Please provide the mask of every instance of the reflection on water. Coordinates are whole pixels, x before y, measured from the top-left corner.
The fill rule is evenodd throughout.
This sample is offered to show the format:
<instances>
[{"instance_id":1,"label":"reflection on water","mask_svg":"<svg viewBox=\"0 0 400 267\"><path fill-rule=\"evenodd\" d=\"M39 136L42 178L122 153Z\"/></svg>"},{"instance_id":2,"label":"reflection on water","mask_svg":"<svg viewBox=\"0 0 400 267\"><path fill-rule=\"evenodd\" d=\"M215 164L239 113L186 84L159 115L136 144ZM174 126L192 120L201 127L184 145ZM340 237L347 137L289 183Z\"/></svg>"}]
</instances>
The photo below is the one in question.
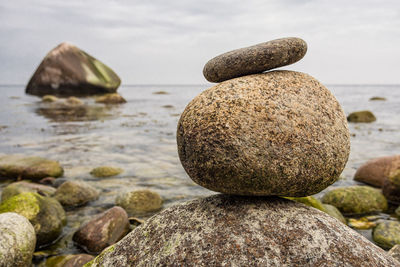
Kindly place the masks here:
<instances>
[{"instance_id":1,"label":"reflection on water","mask_svg":"<svg viewBox=\"0 0 400 267\"><path fill-rule=\"evenodd\" d=\"M64 238L53 248L60 253L78 253L79 249L75 247L70 239L71 234L83 222L95 214L112 206L117 195L123 192L138 189L149 188L159 193L165 201L164 207L201 196L205 196L214 193L193 183L188 177L180 164L177 152L175 136L177 123L180 115L189 101L208 86L127 86L119 89L119 93L128 101L124 104L114 106L95 103L93 98L80 98L83 104L73 106L63 103L42 103L39 98L25 95L23 87L2 87L2 96L0 100L0 153L17 153L40 156L57 160L62 164L65 170L64 178L84 180L101 191L100 198L89 205L68 212L68 224L64 231ZM354 184L352 177L357 167L369 159L380 156L400 154L400 121L398 117L400 113L400 87L368 86L359 87L337 86L328 86L342 105L347 115L352 111L369 109L376 115L377 121L370 124L350 124L351 140L351 152L349 161L342 175L344 177L332 186L337 186ZM116 177L106 178L94 178L89 173L91 169L103 165L110 165L125 169L123 173ZM387 101L368 101L371 96L387 97ZM11 181L0 184L1 188Z\"/></svg>"}]
</instances>

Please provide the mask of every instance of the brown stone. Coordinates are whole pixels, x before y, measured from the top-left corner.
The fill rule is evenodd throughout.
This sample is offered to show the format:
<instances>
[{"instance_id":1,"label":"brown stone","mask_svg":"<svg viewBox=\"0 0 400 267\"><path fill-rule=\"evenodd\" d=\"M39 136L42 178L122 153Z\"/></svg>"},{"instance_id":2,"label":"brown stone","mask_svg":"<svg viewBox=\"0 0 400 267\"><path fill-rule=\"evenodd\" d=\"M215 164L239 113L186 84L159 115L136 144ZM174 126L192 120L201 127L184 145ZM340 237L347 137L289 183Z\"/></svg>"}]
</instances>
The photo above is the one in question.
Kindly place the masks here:
<instances>
[{"instance_id":1,"label":"brown stone","mask_svg":"<svg viewBox=\"0 0 400 267\"><path fill-rule=\"evenodd\" d=\"M381 249L353 230L334 218L316 209L288 200L275 197L246 197L222 195L215 195L209 197L192 201L172 207L159 213L134 230L122 240L104 251L93 261L86 266L238 266L363 266L399 266L398 262Z\"/></svg>"},{"instance_id":2,"label":"brown stone","mask_svg":"<svg viewBox=\"0 0 400 267\"><path fill-rule=\"evenodd\" d=\"M397 260L400 261L400 245L398 244L394 246L388 251L388 254Z\"/></svg>"},{"instance_id":3,"label":"brown stone","mask_svg":"<svg viewBox=\"0 0 400 267\"><path fill-rule=\"evenodd\" d=\"M112 93L116 91L121 82L120 79L115 72L98 60L71 44L67 43L62 43L48 53L43 60L31 78L26 88L26 93L40 96L47 95L86 95L106 93Z\"/></svg>"},{"instance_id":4,"label":"brown stone","mask_svg":"<svg viewBox=\"0 0 400 267\"><path fill-rule=\"evenodd\" d=\"M358 168L354 176L354 180L372 185L378 187L382 187L384 182L388 177L389 174L393 171L400 168L400 155L395 155L393 156L388 156L376 158L368 161L364 164Z\"/></svg>"},{"instance_id":5,"label":"brown stone","mask_svg":"<svg viewBox=\"0 0 400 267\"><path fill-rule=\"evenodd\" d=\"M119 207L114 207L102 213L95 218L91 220L83 225L75 232L73 236L73 240L86 250L91 253L99 253L105 248L117 242L126 235L129 229L129 222L127 214L123 208Z\"/></svg>"},{"instance_id":6,"label":"brown stone","mask_svg":"<svg viewBox=\"0 0 400 267\"><path fill-rule=\"evenodd\" d=\"M84 205L91 201L98 199L99 195L99 191L87 183L82 181L66 181L59 186L54 194L54 198L58 200L63 206L69 206L71 207Z\"/></svg>"},{"instance_id":7,"label":"brown stone","mask_svg":"<svg viewBox=\"0 0 400 267\"><path fill-rule=\"evenodd\" d=\"M43 265L46 267L81 267L88 262L94 259L94 256L87 254L77 254L73 255L72 254L68 255L64 255L54 256L47 259L45 264Z\"/></svg>"},{"instance_id":8,"label":"brown stone","mask_svg":"<svg viewBox=\"0 0 400 267\"><path fill-rule=\"evenodd\" d=\"M261 73L268 70L292 64L303 58L307 51L307 45L303 39L292 37L290 38L286 38L278 39L248 47L235 50L222 54L208 61L203 70L203 74L206 79L211 82L220 82L245 75Z\"/></svg>"},{"instance_id":9,"label":"brown stone","mask_svg":"<svg viewBox=\"0 0 400 267\"><path fill-rule=\"evenodd\" d=\"M386 199L390 202L395 204L400 205L400 188L387 179L384 183L382 188L382 192Z\"/></svg>"},{"instance_id":10,"label":"brown stone","mask_svg":"<svg viewBox=\"0 0 400 267\"><path fill-rule=\"evenodd\" d=\"M177 137L178 150L181 162L188 175L198 184L211 190L229 194L254 195L309 196L321 191L337 180L347 161L350 148L349 133L344 112L335 98L323 85L307 74L290 71L273 71L268 73L246 76L226 81L204 91L189 103L182 114L178 124Z\"/></svg>"}]
</instances>

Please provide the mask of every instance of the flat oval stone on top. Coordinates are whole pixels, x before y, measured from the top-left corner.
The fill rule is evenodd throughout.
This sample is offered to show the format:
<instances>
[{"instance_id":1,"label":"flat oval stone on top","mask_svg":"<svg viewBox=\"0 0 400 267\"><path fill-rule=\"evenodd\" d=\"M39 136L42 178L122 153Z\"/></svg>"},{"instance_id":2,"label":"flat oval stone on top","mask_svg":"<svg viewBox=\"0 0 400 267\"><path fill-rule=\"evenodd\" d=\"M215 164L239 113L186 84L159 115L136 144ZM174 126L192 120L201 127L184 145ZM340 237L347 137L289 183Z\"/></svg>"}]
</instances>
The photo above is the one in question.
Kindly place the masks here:
<instances>
[{"instance_id":1,"label":"flat oval stone on top","mask_svg":"<svg viewBox=\"0 0 400 267\"><path fill-rule=\"evenodd\" d=\"M182 114L178 124L177 137L178 151L182 165L192 180L202 186L211 190L228 194L253 195L308 196L319 192L336 181L346 164L350 148L349 132L345 115L337 100L325 87L312 77L304 73L289 71L272 71L266 73L245 76L223 82L204 91L189 103Z\"/></svg>"},{"instance_id":2,"label":"flat oval stone on top","mask_svg":"<svg viewBox=\"0 0 400 267\"><path fill-rule=\"evenodd\" d=\"M235 50L222 54L208 61L204 67L203 74L206 79L211 82L220 82L245 75L261 73L268 70L292 64L303 58L307 51L307 45L305 41L299 38L292 37L288 38L278 39L248 47Z\"/></svg>"}]
</instances>

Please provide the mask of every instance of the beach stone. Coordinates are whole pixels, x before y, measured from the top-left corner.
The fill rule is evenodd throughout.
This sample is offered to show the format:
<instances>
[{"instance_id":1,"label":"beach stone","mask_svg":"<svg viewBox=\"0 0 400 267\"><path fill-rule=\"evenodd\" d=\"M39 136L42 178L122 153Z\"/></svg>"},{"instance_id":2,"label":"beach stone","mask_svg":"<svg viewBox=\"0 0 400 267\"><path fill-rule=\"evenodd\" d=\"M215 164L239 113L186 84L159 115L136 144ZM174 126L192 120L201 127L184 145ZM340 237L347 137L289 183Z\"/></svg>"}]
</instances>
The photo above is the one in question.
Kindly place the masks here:
<instances>
[{"instance_id":1,"label":"beach stone","mask_svg":"<svg viewBox=\"0 0 400 267\"><path fill-rule=\"evenodd\" d=\"M58 162L39 157L27 157L20 155L0 155L0 178L17 178L37 180L48 176L57 177L62 176L63 172L63 169Z\"/></svg>"},{"instance_id":2,"label":"beach stone","mask_svg":"<svg viewBox=\"0 0 400 267\"><path fill-rule=\"evenodd\" d=\"M87 183L82 181L66 181L58 187L54 195L55 200L56 199L64 206L72 207L77 206L81 206L86 204L91 201L98 199L99 195L99 191Z\"/></svg>"},{"instance_id":3,"label":"beach stone","mask_svg":"<svg viewBox=\"0 0 400 267\"><path fill-rule=\"evenodd\" d=\"M95 177L99 177L100 178L105 177L109 177L118 175L122 173L123 171L123 169L117 167L107 166L99 166L101 167L97 167L91 170L90 174Z\"/></svg>"},{"instance_id":4,"label":"beach stone","mask_svg":"<svg viewBox=\"0 0 400 267\"><path fill-rule=\"evenodd\" d=\"M377 189L367 186L350 186L344 187L335 188L329 191L323 196L322 201L323 203L332 205L339 209L342 213L347 214L360 214L376 212L382 212L387 210L388 206L387 201L381 192Z\"/></svg>"},{"instance_id":5,"label":"beach stone","mask_svg":"<svg viewBox=\"0 0 400 267\"><path fill-rule=\"evenodd\" d=\"M399 168L395 170L390 172L388 178L388 180L392 183L397 187L400 188L400 166Z\"/></svg>"},{"instance_id":6,"label":"beach stone","mask_svg":"<svg viewBox=\"0 0 400 267\"><path fill-rule=\"evenodd\" d=\"M69 254L71 255L66 255L54 256L47 259L45 263L40 265L40 267L81 267L85 265L88 262L94 259L94 256L87 254L77 254L73 255Z\"/></svg>"},{"instance_id":7,"label":"beach stone","mask_svg":"<svg viewBox=\"0 0 400 267\"><path fill-rule=\"evenodd\" d=\"M388 100L384 97L383 97L375 96L377 97L372 97L368 100L373 101L384 101Z\"/></svg>"},{"instance_id":8,"label":"beach stone","mask_svg":"<svg viewBox=\"0 0 400 267\"><path fill-rule=\"evenodd\" d=\"M35 192L39 194L40 195L49 197L53 195L55 193L56 189L50 186L43 185L29 182L25 181L21 181L19 182L15 182L10 184L4 188L1 194L1 202L2 202L11 197L19 194L25 192Z\"/></svg>"},{"instance_id":9,"label":"beach stone","mask_svg":"<svg viewBox=\"0 0 400 267\"><path fill-rule=\"evenodd\" d=\"M373 239L376 244L385 249L389 249L393 247L394 245L399 244L400 244L400 222L398 221L385 221L378 223L376 227L373 230Z\"/></svg>"},{"instance_id":10,"label":"beach stone","mask_svg":"<svg viewBox=\"0 0 400 267\"><path fill-rule=\"evenodd\" d=\"M365 230L373 228L377 225L377 222L375 221L371 221L366 217L363 217L359 218L350 218L348 221L348 226L360 230Z\"/></svg>"},{"instance_id":11,"label":"beach stone","mask_svg":"<svg viewBox=\"0 0 400 267\"><path fill-rule=\"evenodd\" d=\"M382 192L385 197L389 202L399 205L400 203L400 188L389 180L386 180L382 188Z\"/></svg>"},{"instance_id":12,"label":"beach stone","mask_svg":"<svg viewBox=\"0 0 400 267\"><path fill-rule=\"evenodd\" d=\"M10 212L0 214L0 266L8 266L23 267L31 265L32 256L35 249L36 239L35 230L29 221L24 217L18 214Z\"/></svg>"},{"instance_id":13,"label":"beach stone","mask_svg":"<svg viewBox=\"0 0 400 267\"><path fill-rule=\"evenodd\" d=\"M204 67L203 74L206 79L211 82L220 82L242 76L261 73L268 70L292 64L303 58L307 51L307 45L305 41L299 38L291 37L287 38L278 39L244 48L234 50L220 55L208 61Z\"/></svg>"},{"instance_id":14,"label":"beach stone","mask_svg":"<svg viewBox=\"0 0 400 267\"><path fill-rule=\"evenodd\" d=\"M376 117L375 116L371 111L365 110L366 111L362 111L352 112L347 118L347 119L349 122L358 123L368 123L376 121Z\"/></svg>"},{"instance_id":15,"label":"beach stone","mask_svg":"<svg viewBox=\"0 0 400 267\"><path fill-rule=\"evenodd\" d=\"M369 160L364 164L358 168L354 176L354 180L372 185L376 187L382 187L386 179L387 180L390 173L400 168L400 155L389 156L381 157Z\"/></svg>"},{"instance_id":16,"label":"beach stone","mask_svg":"<svg viewBox=\"0 0 400 267\"><path fill-rule=\"evenodd\" d=\"M323 85L307 74L290 71L273 71L265 73L241 77L223 82L204 91L189 103L182 114L178 124L177 135L178 152L182 165L192 180L205 188L222 193L242 195L275 195L300 197L316 194L337 180L347 161L350 148L349 132L344 112L335 98Z\"/></svg>"},{"instance_id":17,"label":"beach stone","mask_svg":"<svg viewBox=\"0 0 400 267\"><path fill-rule=\"evenodd\" d=\"M134 230L118 243L104 250L100 255L90 262L86 266L208 266L359 266L400 266L397 262L382 250L353 230L330 216L320 211L292 201L275 197L245 197L219 194L173 206L153 216L142 225Z\"/></svg>"},{"instance_id":18,"label":"beach stone","mask_svg":"<svg viewBox=\"0 0 400 267\"><path fill-rule=\"evenodd\" d=\"M126 103L126 100L120 95L116 93L111 93L113 94L106 94L102 96L97 97L95 101L96 103L113 104L117 104Z\"/></svg>"},{"instance_id":19,"label":"beach stone","mask_svg":"<svg viewBox=\"0 0 400 267\"><path fill-rule=\"evenodd\" d=\"M346 224L346 219L342 214L335 206L328 204L323 204L324 208L324 212L337 219L343 223Z\"/></svg>"},{"instance_id":20,"label":"beach stone","mask_svg":"<svg viewBox=\"0 0 400 267\"><path fill-rule=\"evenodd\" d=\"M99 253L105 248L117 242L125 236L128 232L130 226L127 213L120 207L114 207L102 213L94 218L83 225L74 233L73 238L74 241L86 250L91 253Z\"/></svg>"},{"instance_id":21,"label":"beach stone","mask_svg":"<svg viewBox=\"0 0 400 267\"><path fill-rule=\"evenodd\" d=\"M59 98L53 95L44 95L42 98L42 102L50 102L48 103L52 102L55 102L59 100Z\"/></svg>"},{"instance_id":22,"label":"beach stone","mask_svg":"<svg viewBox=\"0 0 400 267\"><path fill-rule=\"evenodd\" d=\"M66 215L60 203L56 200L49 197L45 197L33 192L26 192L14 196L1 203L0 208L0 213L9 212L14 212L19 214L28 219L35 229L37 240L36 246L41 247L50 243L59 237L66 222Z\"/></svg>"},{"instance_id":23,"label":"beach stone","mask_svg":"<svg viewBox=\"0 0 400 267\"><path fill-rule=\"evenodd\" d=\"M160 195L156 192L145 189L146 190L137 190L120 194L116 199L116 205L121 207L127 212L129 216L142 215L158 211L162 208L163 201Z\"/></svg>"},{"instance_id":24,"label":"beach stone","mask_svg":"<svg viewBox=\"0 0 400 267\"><path fill-rule=\"evenodd\" d=\"M388 252L389 255L399 261L400 261L400 245L398 244L397 244L391 248Z\"/></svg>"},{"instance_id":25,"label":"beach stone","mask_svg":"<svg viewBox=\"0 0 400 267\"><path fill-rule=\"evenodd\" d=\"M48 95L89 95L115 92L120 85L121 81L115 72L98 60L71 44L63 42L48 53L40 64L30 80L26 88L26 93L39 96Z\"/></svg>"}]
</instances>

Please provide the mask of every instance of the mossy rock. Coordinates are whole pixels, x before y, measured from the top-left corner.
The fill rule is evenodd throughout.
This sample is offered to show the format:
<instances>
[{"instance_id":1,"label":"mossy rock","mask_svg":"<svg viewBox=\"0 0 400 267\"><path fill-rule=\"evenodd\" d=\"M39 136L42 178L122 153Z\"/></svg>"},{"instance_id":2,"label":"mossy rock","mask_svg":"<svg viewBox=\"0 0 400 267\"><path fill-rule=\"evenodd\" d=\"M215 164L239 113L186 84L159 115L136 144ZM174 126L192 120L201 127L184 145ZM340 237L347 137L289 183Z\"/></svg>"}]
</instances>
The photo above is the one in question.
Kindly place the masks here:
<instances>
[{"instance_id":1,"label":"mossy rock","mask_svg":"<svg viewBox=\"0 0 400 267\"><path fill-rule=\"evenodd\" d=\"M59 100L59 98L53 95L44 95L42 98L42 102L55 102Z\"/></svg>"},{"instance_id":2,"label":"mossy rock","mask_svg":"<svg viewBox=\"0 0 400 267\"><path fill-rule=\"evenodd\" d=\"M346 219L342 214L335 206L328 204L322 204L324 207L326 213L342 222L342 223L346 224Z\"/></svg>"},{"instance_id":3,"label":"mossy rock","mask_svg":"<svg viewBox=\"0 0 400 267\"><path fill-rule=\"evenodd\" d=\"M400 168L398 169L397 169L391 172L390 173L388 177L388 178L392 184L393 184L400 189Z\"/></svg>"},{"instance_id":4,"label":"mossy rock","mask_svg":"<svg viewBox=\"0 0 400 267\"><path fill-rule=\"evenodd\" d=\"M19 155L2 155L0 158L0 178L16 178L31 179L36 180L51 176L52 177L57 177L62 176L63 170L59 163L55 161L46 159L39 157L26 157Z\"/></svg>"},{"instance_id":5,"label":"mossy rock","mask_svg":"<svg viewBox=\"0 0 400 267\"><path fill-rule=\"evenodd\" d=\"M361 230L365 230L373 228L377 225L377 222L368 220L368 218L364 217L360 218L350 218L347 225L355 229Z\"/></svg>"},{"instance_id":6,"label":"mossy rock","mask_svg":"<svg viewBox=\"0 0 400 267\"><path fill-rule=\"evenodd\" d=\"M347 214L360 214L376 212L382 212L388 209L388 205L387 200L379 190L368 186L350 186L346 187L336 188L328 192L323 196L322 201L325 204L329 204L334 206L339 209L342 213Z\"/></svg>"},{"instance_id":7,"label":"mossy rock","mask_svg":"<svg viewBox=\"0 0 400 267\"><path fill-rule=\"evenodd\" d=\"M34 227L37 238L37 248L52 242L58 238L62 231L62 229L66 222L66 214L60 203L55 199L49 197L45 197L33 192L26 192L14 196L1 203L0 208L0 213L9 212L15 212L27 218Z\"/></svg>"},{"instance_id":8,"label":"mossy rock","mask_svg":"<svg viewBox=\"0 0 400 267\"><path fill-rule=\"evenodd\" d=\"M349 122L360 123L368 123L376 121L376 117L375 116L371 111L365 110L363 111L359 111L351 113L347 118L347 119Z\"/></svg>"},{"instance_id":9,"label":"mossy rock","mask_svg":"<svg viewBox=\"0 0 400 267\"><path fill-rule=\"evenodd\" d=\"M89 202L95 200L100 196L98 190L86 183L81 181L66 181L58 187L53 197L58 200L63 206L67 206L71 207L76 206L80 206L84 205Z\"/></svg>"},{"instance_id":10,"label":"mossy rock","mask_svg":"<svg viewBox=\"0 0 400 267\"><path fill-rule=\"evenodd\" d=\"M373 101L384 101L388 100L384 97L374 96L376 97L372 97L368 100Z\"/></svg>"},{"instance_id":11,"label":"mossy rock","mask_svg":"<svg viewBox=\"0 0 400 267\"><path fill-rule=\"evenodd\" d=\"M43 267L80 267L84 265L94 259L94 256L87 254L77 254L75 255L65 255L55 256L48 258L45 262L38 266Z\"/></svg>"},{"instance_id":12,"label":"mossy rock","mask_svg":"<svg viewBox=\"0 0 400 267\"><path fill-rule=\"evenodd\" d=\"M35 192L43 196L51 197L56 191L56 189L50 186L43 185L29 182L25 181L21 181L19 182L11 183L3 189L1 196L1 200L2 202L11 197L25 192Z\"/></svg>"},{"instance_id":13,"label":"mossy rock","mask_svg":"<svg viewBox=\"0 0 400 267\"><path fill-rule=\"evenodd\" d=\"M96 99L96 103L111 104L117 104L126 103L126 100L120 95L116 93L111 93L113 94L106 94L102 96L97 97Z\"/></svg>"},{"instance_id":14,"label":"mossy rock","mask_svg":"<svg viewBox=\"0 0 400 267\"><path fill-rule=\"evenodd\" d=\"M139 215L154 212L160 210L162 207L163 200L158 193L148 190L138 190L136 191L128 192L118 196L116 200L116 205L120 206L125 209L129 216Z\"/></svg>"},{"instance_id":15,"label":"mossy rock","mask_svg":"<svg viewBox=\"0 0 400 267\"><path fill-rule=\"evenodd\" d=\"M376 244L385 249L389 249L393 247L394 245L399 244L400 244L400 222L398 221L383 221L376 226L373 231L373 239L376 243Z\"/></svg>"},{"instance_id":16,"label":"mossy rock","mask_svg":"<svg viewBox=\"0 0 400 267\"><path fill-rule=\"evenodd\" d=\"M306 205L315 208L324 212L326 212L326 210L323 204L319 200L312 196L308 196L304 197L285 197L288 199L305 204Z\"/></svg>"},{"instance_id":17,"label":"mossy rock","mask_svg":"<svg viewBox=\"0 0 400 267\"><path fill-rule=\"evenodd\" d=\"M109 177L118 175L123 172L123 169L115 167L109 166L101 166L93 169L90 173L92 176L101 178L102 177Z\"/></svg>"}]
</instances>

